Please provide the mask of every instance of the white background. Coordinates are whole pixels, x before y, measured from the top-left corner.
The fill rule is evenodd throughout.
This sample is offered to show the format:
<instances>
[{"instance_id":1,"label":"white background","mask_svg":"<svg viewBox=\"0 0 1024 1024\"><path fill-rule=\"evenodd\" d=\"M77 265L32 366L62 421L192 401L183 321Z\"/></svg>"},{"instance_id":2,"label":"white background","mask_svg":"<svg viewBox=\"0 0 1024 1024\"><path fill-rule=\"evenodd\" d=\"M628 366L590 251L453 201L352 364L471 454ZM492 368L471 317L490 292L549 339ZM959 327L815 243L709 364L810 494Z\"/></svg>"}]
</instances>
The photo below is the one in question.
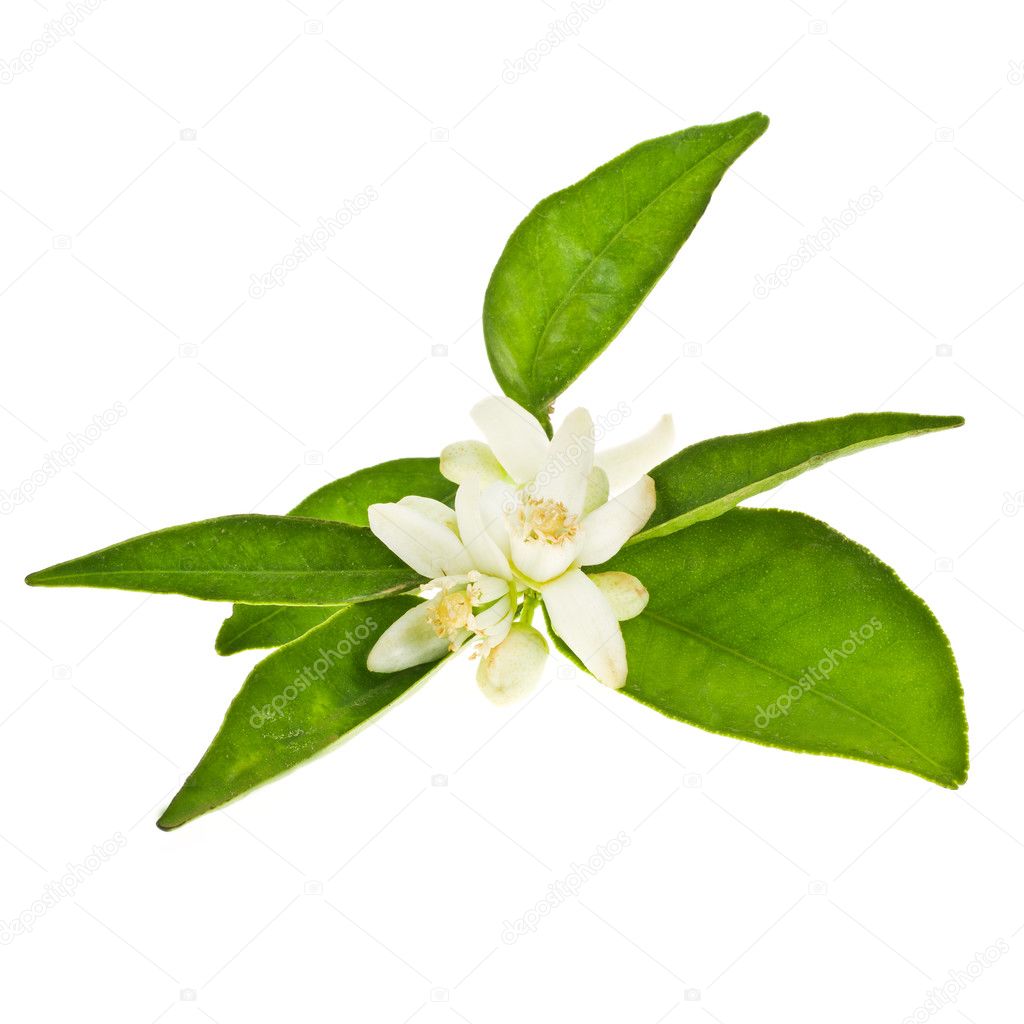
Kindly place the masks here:
<instances>
[{"instance_id":1,"label":"white background","mask_svg":"<svg viewBox=\"0 0 1024 1024\"><path fill-rule=\"evenodd\" d=\"M1001 939L1009 950L936 1013L942 1020L1000 1024L1016 1013L1024 954L1024 832L1019 554L1024 486L1021 378L1024 15L1016 4L785 0L702 5L610 0L558 46L537 45L572 8L552 2L107 1L0 88L0 329L3 339L0 487L10 495L62 444L120 401L126 414L0 522L3 551L0 716L0 921L15 919L96 846L122 833L124 847L0 951L0 1004L5 1019L130 1022L377 1021L855 1022L927 1019L927 994ZM152 528L239 511L283 512L328 479L391 457L428 454L473 431L465 410L493 388L478 323L484 285L507 236L531 204L641 139L758 110L774 124L724 181L699 228L642 311L559 407L630 405L623 438L671 410L681 441L874 408L966 415L967 428L869 452L793 482L760 502L814 513L873 549L929 601L951 638L961 667L971 728L972 776L957 794L882 768L749 746L671 722L552 663L543 690L525 706L496 710L477 695L468 664L452 668L352 742L222 811L165 836L153 822L211 737L257 653L218 659L211 643L225 609L172 597L23 588L24 573ZM318 223L370 188L380 196L320 252L258 300L249 288ZM754 286L797 251L802 239L874 187L883 198L766 298ZM501 932L621 830L629 844L514 945ZM11 62L66 10L54 0L6 0L0 20L0 58Z\"/></svg>"}]
</instances>

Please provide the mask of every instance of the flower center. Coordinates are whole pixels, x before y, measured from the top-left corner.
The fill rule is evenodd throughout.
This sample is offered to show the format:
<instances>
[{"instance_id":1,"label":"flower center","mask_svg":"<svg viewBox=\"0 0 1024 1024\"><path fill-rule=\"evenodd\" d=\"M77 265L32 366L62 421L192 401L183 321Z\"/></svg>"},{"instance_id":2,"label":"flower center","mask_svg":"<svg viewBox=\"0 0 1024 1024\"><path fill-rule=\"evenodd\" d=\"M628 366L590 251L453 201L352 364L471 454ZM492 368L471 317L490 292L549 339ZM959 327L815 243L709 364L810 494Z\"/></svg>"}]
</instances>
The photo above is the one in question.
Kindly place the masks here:
<instances>
[{"instance_id":1,"label":"flower center","mask_svg":"<svg viewBox=\"0 0 1024 1024\"><path fill-rule=\"evenodd\" d=\"M513 516L524 540L537 540L548 544L559 545L572 540L578 533L580 524L578 516L569 512L565 505L561 502L548 499L538 499L523 496L520 501Z\"/></svg>"},{"instance_id":2,"label":"flower center","mask_svg":"<svg viewBox=\"0 0 1024 1024\"><path fill-rule=\"evenodd\" d=\"M436 605L427 615L427 619L438 637L454 638L457 633L467 628L472 614L472 599L468 591L458 591L444 594Z\"/></svg>"}]
</instances>

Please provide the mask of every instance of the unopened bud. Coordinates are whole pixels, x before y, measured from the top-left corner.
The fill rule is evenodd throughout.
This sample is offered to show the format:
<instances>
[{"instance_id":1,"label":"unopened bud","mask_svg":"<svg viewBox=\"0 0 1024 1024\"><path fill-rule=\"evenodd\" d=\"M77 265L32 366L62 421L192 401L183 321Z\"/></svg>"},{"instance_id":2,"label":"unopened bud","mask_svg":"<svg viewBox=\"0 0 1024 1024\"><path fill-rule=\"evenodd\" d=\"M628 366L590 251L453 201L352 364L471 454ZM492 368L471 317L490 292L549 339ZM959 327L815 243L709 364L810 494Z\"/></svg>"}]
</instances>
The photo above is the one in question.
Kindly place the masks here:
<instances>
[{"instance_id":1,"label":"unopened bud","mask_svg":"<svg viewBox=\"0 0 1024 1024\"><path fill-rule=\"evenodd\" d=\"M512 627L507 637L480 660L477 675L477 683L484 695L495 704L504 705L517 701L533 690L541 677L548 653L547 642L537 630L523 623L516 623Z\"/></svg>"}]
</instances>

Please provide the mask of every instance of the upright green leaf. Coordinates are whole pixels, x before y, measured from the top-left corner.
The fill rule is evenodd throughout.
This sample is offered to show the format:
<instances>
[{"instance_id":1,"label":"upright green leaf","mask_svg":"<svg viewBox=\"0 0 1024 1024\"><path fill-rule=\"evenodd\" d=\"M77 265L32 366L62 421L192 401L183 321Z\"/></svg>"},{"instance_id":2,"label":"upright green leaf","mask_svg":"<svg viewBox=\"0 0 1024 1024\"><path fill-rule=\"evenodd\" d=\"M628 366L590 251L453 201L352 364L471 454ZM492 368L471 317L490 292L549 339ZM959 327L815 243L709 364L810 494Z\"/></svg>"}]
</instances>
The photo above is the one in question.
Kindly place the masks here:
<instances>
[{"instance_id":1,"label":"upright green leaf","mask_svg":"<svg viewBox=\"0 0 1024 1024\"><path fill-rule=\"evenodd\" d=\"M624 693L667 715L714 732L792 750L849 757L910 772L952 789L965 782L967 770L966 725L961 687L949 643L926 605L871 553L823 524L802 514L772 510L737 509L686 530L628 548L601 568L631 572L649 588L650 601L642 615L622 624L630 666Z\"/></svg>"},{"instance_id":2,"label":"upright green leaf","mask_svg":"<svg viewBox=\"0 0 1024 1024\"><path fill-rule=\"evenodd\" d=\"M766 130L769 119L756 112L724 124L695 127L638 144L567 189L547 197L533 209L513 232L494 270L485 296L483 324L490 364L504 392L547 424L547 406L601 353L633 315L692 232L723 175L732 162Z\"/></svg>"},{"instance_id":3,"label":"upright green leaf","mask_svg":"<svg viewBox=\"0 0 1024 1024\"><path fill-rule=\"evenodd\" d=\"M425 496L450 504L454 497L455 485L440 475L438 458L404 458L366 468L327 484L302 501L288 515L339 521L362 527L368 527L367 509L372 503L397 501L409 494ZM337 611L337 607L254 606L237 604L222 625L216 640L216 651L223 656L244 650L273 647L289 642L324 621Z\"/></svg>"},{"instance_id":4,"label":"upright green leaf","mask_svg":"<svg viewBox=\"0 0 1024 1024\"><path fill-rule=\"evenodd\" d=\"M313 630L269 655L253 669L229 708L222 725L205 754L157 823L161 829L171 830L231 800L315 756L368 721L427 677L440 662L390 674L373 674L366 669L367 654L383 631L417 602L413 598L396 597L344 609Z\"/></svg>"},{"instance_id":5,"label":"upright green leaf","mask_svg":"<svg viewBox=\"0 0 1024 1024\"><path fill-rule=\"evenodd\" d=\"M38 586L83 586L178 594L208 600L241 601L250 604L337 605L406 590L423 580L365 529L323 520L257 515L238 515L197 522L146 534L30 575L25 582Z\"/></svg>"},{"instance_id":6,"label":"upright green leaf","mask_svg":"<svg viewBox=\"0 0 1024 1024\"><path fill-rule=\"evenodd\" d=\"M847 455L882 444L963 425L964 419L954 416L932 416L904 413L867 413L794 424L753 433L724 436L703 441L684 449L651 471L656 485L657 506L645 529L629 542L634 544L675 531L722 514L749 497L779 485L808 470Z\"/></svg>"}]
</instances>

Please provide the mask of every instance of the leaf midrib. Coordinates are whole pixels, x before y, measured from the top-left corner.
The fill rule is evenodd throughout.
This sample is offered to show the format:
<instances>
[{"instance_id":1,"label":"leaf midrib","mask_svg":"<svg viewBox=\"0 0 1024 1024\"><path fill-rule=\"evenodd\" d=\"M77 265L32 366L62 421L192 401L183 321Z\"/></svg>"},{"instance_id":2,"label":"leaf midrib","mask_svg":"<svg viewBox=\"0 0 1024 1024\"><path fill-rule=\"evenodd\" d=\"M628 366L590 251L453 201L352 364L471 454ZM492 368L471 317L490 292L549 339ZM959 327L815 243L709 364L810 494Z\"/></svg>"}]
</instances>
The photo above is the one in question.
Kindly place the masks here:
<instances>
[{"instance_id":1,"label":"leaf midrib","mask_svg":"<svg viewBox=\"0 0 1024 1024\"><path fill-rule=\"evenodd\" d=\"M397 569L372 567L365 569L264 569L254 570L232 569L115 569L51 575L41 579L40 574L34 574L29 578L39 582L49 579L67 579L109 575L186 575L190 576L209 575L241 575L245 576L286 575L302 574L307 575L335 575L381 573L396 573Z\"/></svg>"},{"instance_id":2,"label":"leaf midrib","mask_svg":"<svg viewBox=\"0 0 1024 1024\"><path fill-rule=\"evenodd\" d=\"M553 321L567 305L580 283L595 263L602 258L611 246L615 243L625 230L657 203L686 176L692 173L704 163L712 158L720 151L748 132L741 132L724 141L707 154L685 169L652 199L631 217L625 220L599 252L590 259L574 280L565 294L547 319L533 351L530 366L530 383L536 383L536 366L542 349L545 345ZM621 176L621 167L618 172Z\"/></svg>"},{"instance_id":3,"label":"leaf midrib","mask_svg":"<svg viewBox=\"0 0 1024 1024\"><path fill-rule=\"evenodd\" d=\"M746 662L770 674L791 685L799 685L799 681L779 670L730 646L656 613L645 610L642 616L685 634L708 646L716 648L738 659ZM873 717L834 696L816 685L807 691L833 703L844 710L859 717L873 726L886 733L939 770L945 778L953 779L957 775L895 731Z\"/></svg>"}]
</instances>

